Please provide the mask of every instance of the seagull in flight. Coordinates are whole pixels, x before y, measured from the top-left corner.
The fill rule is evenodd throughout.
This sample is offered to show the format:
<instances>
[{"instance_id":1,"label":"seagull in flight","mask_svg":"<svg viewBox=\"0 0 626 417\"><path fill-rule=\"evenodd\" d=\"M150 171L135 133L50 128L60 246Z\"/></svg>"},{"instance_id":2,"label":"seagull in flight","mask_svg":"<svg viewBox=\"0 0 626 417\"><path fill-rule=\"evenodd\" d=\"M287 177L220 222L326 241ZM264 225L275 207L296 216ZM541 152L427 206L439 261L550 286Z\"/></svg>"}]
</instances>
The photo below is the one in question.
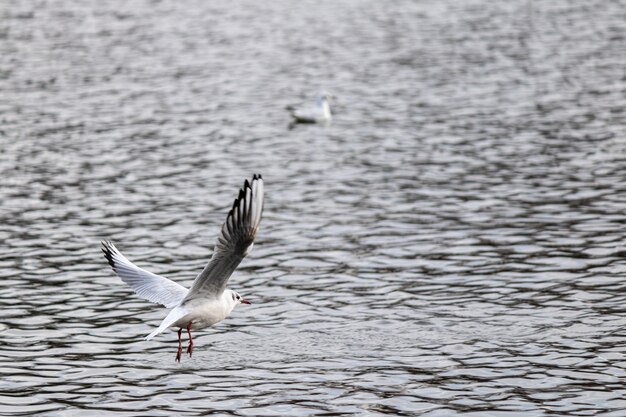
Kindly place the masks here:
<instances>
[{"instance_id":1,"label":"seagull in flight","mask_svg":"<svg viewBox=\"0 0 626 417\"><path fill-rule=\"evenodd\" d=\"M140 268L131 262L109 241L102 241L102 249L105 257L115 273L140 297L172 309L159 326L147 336L145 340L150 340L170 327L178 329L178 349L175 360L180 362L182 350L181 332L186 328L189 339L187 352L191 358L193 347L191 329L199 330L213 325L225 319L238 304L251 304L236 292L226 288L229 278L243 259L251 250L262 216L264 197L263 176L255 174L250 182L246 180L229 212L218 236L211 259L195 279L189 290L173 281Z\"/></svg>"},{"instance_id":2,"label":"seagull in flight","mask_svg":"<svg viewBox=\"0 0 626 417\"><path fill-rule=\"evenodd\" d=\"M329 101L333 97L324 91L317 96L315 103L312 107L304 108L296 108L292 106L286 106L291 115L294 123L319 123L330 122L332 118Z\"/></svg>"}]
</instances>

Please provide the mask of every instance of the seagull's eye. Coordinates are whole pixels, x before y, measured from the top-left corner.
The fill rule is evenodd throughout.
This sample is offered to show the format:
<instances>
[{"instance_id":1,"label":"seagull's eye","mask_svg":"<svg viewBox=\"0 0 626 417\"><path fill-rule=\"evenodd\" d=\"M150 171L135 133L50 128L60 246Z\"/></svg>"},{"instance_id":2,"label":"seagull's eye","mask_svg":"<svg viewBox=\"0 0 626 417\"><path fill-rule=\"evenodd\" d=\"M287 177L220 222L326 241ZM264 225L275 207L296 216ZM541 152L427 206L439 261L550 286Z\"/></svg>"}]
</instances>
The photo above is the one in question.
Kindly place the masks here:
<instances>
[{"instance_id":1,"label":"seagull's eye","mask_svg":"<svg viewBox=\"0 0 626 417\"><path fill-rule=\"evenodd\" d=\"M238 301L240 298L240 296L238 294L237 297Z\"/></svg>"}]
</instances>

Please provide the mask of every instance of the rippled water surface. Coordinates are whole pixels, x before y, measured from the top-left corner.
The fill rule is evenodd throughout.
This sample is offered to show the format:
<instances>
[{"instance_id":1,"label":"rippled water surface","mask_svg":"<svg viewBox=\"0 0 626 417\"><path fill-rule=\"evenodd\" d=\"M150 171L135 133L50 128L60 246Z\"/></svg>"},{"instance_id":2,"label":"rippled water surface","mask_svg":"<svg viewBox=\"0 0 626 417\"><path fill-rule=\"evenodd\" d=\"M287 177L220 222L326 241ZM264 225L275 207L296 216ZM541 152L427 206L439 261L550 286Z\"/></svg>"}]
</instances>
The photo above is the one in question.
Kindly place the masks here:
<instances>
[{"instance_id":1,"label":"rippled water surface","mask_svg":"<svg viewBox=\"0 0 626 417\"><path fill-rule=\"evenodd\" d=\"M626 3L617 1L308 1L290 2L132 1L6 1L0 5L0 322L0 415L105 416L237 415L241 416L378 415L415 416L625 416L626 403L626 76ZM188 286L210 256L215 237L240 184L256 171L266 180L265 214L255 247L229 284L252 301L215 327L196 333L195 355L175 364L176 334L169 331L149 343L142 340L161 320L166 311L135 296L110 270L99 250L99 239L109 238L138 265ZM289 127L285 106L309 101L322 88L336 95L333 124Z\"/></svg>"}]
</instances>

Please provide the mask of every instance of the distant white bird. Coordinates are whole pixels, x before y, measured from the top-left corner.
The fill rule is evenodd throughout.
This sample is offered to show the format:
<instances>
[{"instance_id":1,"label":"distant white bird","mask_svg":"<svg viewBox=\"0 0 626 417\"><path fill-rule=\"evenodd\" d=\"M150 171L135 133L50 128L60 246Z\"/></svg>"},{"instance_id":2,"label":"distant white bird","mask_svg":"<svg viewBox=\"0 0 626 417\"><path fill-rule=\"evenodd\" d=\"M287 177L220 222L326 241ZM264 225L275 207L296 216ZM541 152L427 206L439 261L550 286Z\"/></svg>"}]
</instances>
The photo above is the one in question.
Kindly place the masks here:
<instances>
[{"instance_id":1,"label":"distant white bird","mask_svg":"<svg viewBox=\"0 0 626 417\"><path fill-rule=\"evenodd\" d=\"M135 291L138 296L152 302L161 304L172 309L159 327L147 336L146 341L151 339L170 327L178 328L178 339L179 343L176 360L180 362L182 350L181 331L186 328L189 336L188 355L192 355L193 345L191 329L197 330L208 327L226 318L238 304L251 304L236 292L226 288L228 279L243 259L252 249L255 236L258 230L262 215L264 199L264 189L262 175L254 175L250 183L246 180L228 215L219 235L210 261L195 279L190 290L164 277L151 273L136 266L123 256L111 242L102 240L102 249L106 258L116 274Z\"/></svg>"},{"instance_id":2,"label":"distant white bird","mask_svg":"<svg viewBox=\"0 0 626 417\"><path fill-rule=\"evenodd\" d=\"M286 108L290 113L293 118L295 123L318 123L329 122L332 118L329 101L332 97L330 94L323 92L317 96L315 104L311 107L305 108L296 108L290 105Z\"/></svg>"}]
</instances>

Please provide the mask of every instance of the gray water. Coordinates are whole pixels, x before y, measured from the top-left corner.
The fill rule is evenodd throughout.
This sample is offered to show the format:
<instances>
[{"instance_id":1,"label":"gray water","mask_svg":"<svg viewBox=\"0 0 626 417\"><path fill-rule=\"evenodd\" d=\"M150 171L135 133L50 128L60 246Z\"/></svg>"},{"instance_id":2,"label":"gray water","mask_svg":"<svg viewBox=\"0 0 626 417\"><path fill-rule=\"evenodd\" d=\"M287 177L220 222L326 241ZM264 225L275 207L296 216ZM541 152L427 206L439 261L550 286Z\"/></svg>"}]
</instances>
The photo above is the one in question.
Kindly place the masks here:
<instances>
[{"instance_id":1,"label":"gray water","mask_svg":"<svg viewBox=\"0 0 626 417\"><path fill-rule=\"evenodd\" d=\"M43 2L7 0L0 7L0 415L111 416L232 415L244 416L381 415L412 416L626 416L626 75L626 3L609 1L308 1L290 2L132 1ZM169 331L149 343L142 340L163 318L166 311L135 296L111 271L99 250L99 239L111 239L136 264L188 286L209 258L216 235L242 182L258 171L266 181L265 214L254 249L231 279L230 286L252 301L212 328L195 333L195 355L175 364L176 334ZM336 95L333 124L289 127L285 105L310 102L322 88Z\"/></svg>"}]
</instances>

